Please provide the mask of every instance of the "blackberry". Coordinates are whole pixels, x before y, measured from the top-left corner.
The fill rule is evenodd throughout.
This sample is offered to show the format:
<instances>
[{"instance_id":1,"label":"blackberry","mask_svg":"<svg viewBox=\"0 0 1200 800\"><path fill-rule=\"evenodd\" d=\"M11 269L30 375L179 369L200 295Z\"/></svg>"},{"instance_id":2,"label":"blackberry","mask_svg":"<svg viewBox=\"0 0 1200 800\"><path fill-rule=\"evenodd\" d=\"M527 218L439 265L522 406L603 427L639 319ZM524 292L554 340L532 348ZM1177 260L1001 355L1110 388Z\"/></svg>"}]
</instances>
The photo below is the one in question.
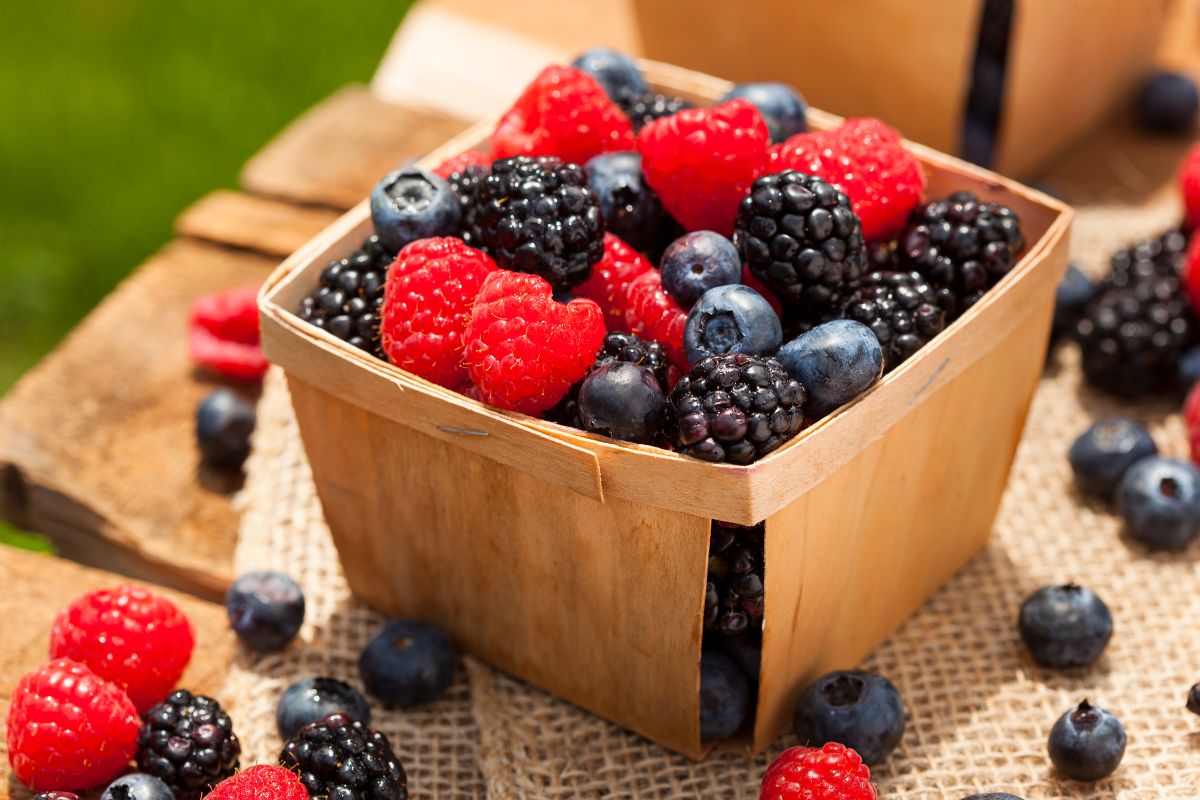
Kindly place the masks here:
<instances>
[{"instance_id":1,"label":"blackberry","mask_svg":"<svg viewBox=\"0 0 1200 800\"><path fill-rule=\"evenodd\" d=\"M705 628L732 636L748 630L760 630L763 617L764 524L748 527L714 520L711 527L704 624Z\"/></svg>"},{"instance_id":2,"label":"blackberry","mask_svg":"<svg viewBox=\"0 0 1200 800\"><path fill-rule=\"evenodd\" d=\"M665 95L653 92L638 95L626 96L622 98L621 106L629 119L635 132L639 131L644 126L658 119L670 116L686 109L692 108L693 104L680 97Z\"/></svg>"},{"instance_id":3,"label":"blackberry","mask_svg":"<svg viewBox=\"0 0 1200 800\"><path fill-rule=\"evenodd\" d=\"M1186 258L1188 237L1181 228L1170 228L1157 236L1139 241L1114 253L1110 261L1110 272L1100 281L1099 289L1125 288L1143 279L1155 276L1177 277L1181 274Z\"/></svg>"},{"instance_id":4,"label":"blackberry","mask_svg":"<svg viewBox=\"0 0 1200 800\"><path fill-rule=\"evenodd\" d=\"M911 356L945 328L946 320L945 310L939 306L936 292L918 272L883 271L870 273L850 295L846 301L844 314L847 318L867 325L879 340L884 351L885 371L892 369Z\"/></svg>"},{"instance_id":5,"label":"blackberry","mask_svg":"<svg viewBox=\"0 0 1200 800\"><path fill-rule=\"evenodd\" d=\"M744 262L753 274L771 288L783 305L789 317L799 316L810 321L829 315L838 304L842 294L867 271L867 255L860 222L847 196L819 177L791 170L758 177L742 201L735 222L734 239Z\"/></svg>"},{"instance_id":6,"label":"blackberry","mask_svg":"<svg viewBox=\"0 0 1200 800\"><path fill-rule=\"evenodd\" d=\"M178 800L196 800L215 785L235 772L239 765L240 743L232 728L231 720L214 699L179 689L150 709L144 716L138 739L137 764L141 771L160 779L168 785Z\"/></svg>"},{"instance_id":7,"label":"blackberry","mask_svg":"<svg viewBox=\"0 0 1200 800\"><path fill-rule=\"evenodd\" d=\"M926 203L915 208L899 238L898 255L899 267L906 271L914 270L925 276L938 294L939 304L948 311L948 320L953 321L978 301L988 289L1011 271L1025 243L1018 216L1010 209L1000 204L981 201L971 192L958 192L945 199Z\"/></svg>"},{"instance_id":8,"label":"blackberry","mask_svg":"<svg viewBox=\"0 0 1200 800\"><path fill-rule=\"evenodd\" d=\"M407 800L407 776L403 766L394 754L385 735L366 726L343 713L336 713L303 727L296 736L284 744L280 763L296 772L313 800Z\"/></svg>"},{"instance_id":9,"label":"blackberry","mask_svg":"<svg viewBox=\"0 0 1200 800\"><path fill-rule=\"evenodd\" d=\"M489 166L477 165L470 165L463 169L452 173L446 178L452 190L459 201L464 220L474 199L475 188L483 177L489 173Z\"/></svg>"},{"instance_id":10,"label":"blackberry","mask_svg":"<svg viewBox=\"0 0 1200 800\"><path fill-rule=\"evenodd\" d=\"M727 462L740 465L748 464L777 449L801 430L806 393L802 385L788 375L778 360L772 357L762 358L741 353L730 353L705 357L693 365L689 373L678 381L669 398L667 428L677 449L685 455L712 462Z\"/></svg>"},{"instance_id":11,"label":"blackberry","mask_svg":"<svg viewBox=\"0 0 1200 800\"><path fill-rule=\"evenodd\" d=\"M387 360L380 343L380 314L386 281L387 270L394 259L376 235L372 235L350 256L332 261L321 273L318 288L302 300L297 314L304 320L381 359Z\"/></svg>"},{"instance_id":12,"label":"blackberry","mask_svg":"<svg viewBox=\"0 0 1200 800\"><path fill-rule=\"evenodd\" d=\"M473 204L468 208L463 237L470 244L487 252L502 268L537 274L549 281L556 290L567 290L589 278L592 268L603 256L604 223L597 196L587 185L587 175L581 166L553 157L518 156L497 161L476 185Z\"/></svg>"},{"instance_id":13,"label":"blackberry","mask_svg":"<svg viewBox=\"0 0 1200 800\"><path fill-rule=\"evenodd\" d=\"M1076 338L1080 345L1084 375L1091 385L1119 397L1132 398L1172 389L1178 379L1177 362L1196 340L1197 324L1177 274L1158 272L1151 262L1136 262L1152 273L1124 285L1103 289L1089 302L1076 326Z\"/></svg>"},{"instance_id":14,"label":"blackberry","mask_svg":"<svg viewBox=\"0 0 1200 800\"><path fill-rule=\"evenodd\" d=\"M605 337L601 348L589 373L605 365L621 362L631 363L646 367L654 374L664 394L669 390L674 372L666 348L656 340L644 340L630 333L609 333ZM571 427L582 429L578 404L578 394L583 380L575 383L558 404L545 414L546 419Z\"/></svg>"}]
</instances>

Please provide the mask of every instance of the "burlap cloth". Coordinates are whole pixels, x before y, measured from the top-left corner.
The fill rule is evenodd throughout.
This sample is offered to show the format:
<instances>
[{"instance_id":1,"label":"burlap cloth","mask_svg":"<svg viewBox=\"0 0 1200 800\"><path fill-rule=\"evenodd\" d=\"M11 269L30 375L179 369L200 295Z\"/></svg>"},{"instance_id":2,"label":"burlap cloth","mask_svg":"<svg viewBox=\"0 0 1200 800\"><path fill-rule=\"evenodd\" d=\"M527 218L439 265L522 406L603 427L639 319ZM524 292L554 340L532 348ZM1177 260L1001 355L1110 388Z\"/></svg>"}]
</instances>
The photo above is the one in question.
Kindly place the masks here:
<instances>
[{"instance_id":1,"label":"burlap cloth","mask_svg":"<svg viewBox=\"0 0 1200 800\"><path fill-rule=\"evenodd\" d=\"M898 687L909 711L908 727L899 750L874 774L882 798L956 798L983 790L1009 790L1028 798L1200 798L1200 721L1182 708L1187 688L1200 677L1200 546L1172 556L1151 554L1122 538L1118 519L1104 506L1084 499L1073 489L1065 452L1072 438L1098 416L1110 413L1134 414L1149 422L1162 450L1183 456L1186 446L1175 401L1122 406L1080 388L1077 353L1063 347L1051 360L1037 395L990 546L862 664L887 675ZM430 706L406 712L375 710L375 723L390 736L409 773L415 798L755 798L766 760L794 742L785 735L761 758L721 752L700 763L691 762L470 659L449 696ZM281 376L271 374L261 402L259 427L242 502L244 513L236 568L277 568L301 581L309 604L301 645L279 655L243 659L232 672L224 695L247 749L245 763L274 760L280 748L273 717L279 690L302 675L333 674L358 685L356 655L383 619L350 597L326 529ZM1035 668L1016 640L1014 617L1022 598L1042 584L1071 580L1086 583L1104 598L1115 614L1116 634L1101 664L1089 670L1054 672ZM1046 736L1056 717L1085 697L1119 715L1130 741L1123 765L1112 778L1091 786L1060 782L1046 757ZM1137 208L1095 208L1081 215L1074 234L1074 253L1086 270L1100 272L1114 247L1169 225L1178 211L1167 201Z\"/></svg>"}]
</instances>

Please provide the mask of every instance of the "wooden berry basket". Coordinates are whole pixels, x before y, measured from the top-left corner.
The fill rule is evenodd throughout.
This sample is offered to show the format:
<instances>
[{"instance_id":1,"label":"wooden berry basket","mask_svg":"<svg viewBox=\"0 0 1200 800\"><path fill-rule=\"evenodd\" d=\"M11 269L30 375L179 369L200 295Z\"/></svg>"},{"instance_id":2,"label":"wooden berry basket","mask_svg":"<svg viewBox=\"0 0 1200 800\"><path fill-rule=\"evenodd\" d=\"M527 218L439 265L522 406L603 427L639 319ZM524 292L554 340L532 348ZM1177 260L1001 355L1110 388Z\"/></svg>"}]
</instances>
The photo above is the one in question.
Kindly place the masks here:
<instances>
[{"instance_id":1,"label":"wooden berry basket","mask_svg":"<svg viewBox=\"0 0 1200 800\"><path fill-rule=\"evenodd\" d=\"M701 757L698 690L710 520L765 524L765 622L753 748L763 749L789 722L793 699L812 677L856 663L982 547L988 536L1043 362L1057 283L1065 269L1071 209L1051 198L927 148L911 145L927 171L931 196L967 188L1016 209L1030 244L1012 273L957 322L863 397L824 419L760 462L744 467L706 463L654 448L620 443L487 406L392 367L301 321L293 312L330 260L350 253L371 230L368 205L361 203L281 265L264 286L259 300L265 353L286 371L300 430L347 579L359 598L388 614L423 618L448 628L465 651L688 756ZM725 81L653 62L642 62L647 76L659 89L708 105L730 88ZM421 162L429 166L486 140L493 123L485 123L454 139ZM814 128L834 127L839 118L814 110L809 118Z\"/></svg>"}]
</instances>

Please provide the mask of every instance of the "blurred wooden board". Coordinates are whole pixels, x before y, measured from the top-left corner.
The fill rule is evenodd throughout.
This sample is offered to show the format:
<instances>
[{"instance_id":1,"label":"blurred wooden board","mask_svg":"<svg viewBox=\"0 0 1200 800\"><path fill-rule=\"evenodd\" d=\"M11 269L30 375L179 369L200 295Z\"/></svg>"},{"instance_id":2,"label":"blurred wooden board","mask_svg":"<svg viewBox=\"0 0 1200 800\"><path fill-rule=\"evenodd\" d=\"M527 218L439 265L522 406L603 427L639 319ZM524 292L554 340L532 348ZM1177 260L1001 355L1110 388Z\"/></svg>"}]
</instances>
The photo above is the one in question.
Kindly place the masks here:
<instances>
[{"instance_id":1,"label":"blurred wooden board","mask_svg":"<svg viewBox=\"0 0 1200 800\"><path fill-rule=\"evenodd\" d=\"M335 220L339 213L325 207L297 205L286 201L227 190L217 190L203 197L181 215L176 224L176 231L180 235L282 258L289 255Z\"/></svg>"},{"instance_id":2,"label":"blurred wooden board","mask_svg":"<svg viewBox=\"0 0 1200 800\"><path fill-rule=\"evenodd\" d=\"M19 527L48 534L64 556L216 599L229 582L238 519L229 499L240 483L240 474L208 470L200 466L193 431L195 405L216 385L212 377L194 370L186 351L187 317L193 298L206 292L261 282L275 262L272 258L182 240L168 245L124 282L80 324L56 350L24 376L0 404L0 515Z\"/></svg>"},{"instance_id":3,"label":"blurred wooden board","mask_svg":"<svg viewBox=\"0 0 1200 800\"><path fill-rule=\"evenodd\" d=\"M250 193L342 209L348 208L364 198L383 175L407 160L430 151L467 127L467 122L439 113L383 102L362 86L348 86L331 96L300 117L247 163L240 177L243 188Z\"/></svg>"},{"instance_id":4,"label":"blurred wooden board","mask_svg":"<svg viewBox=\"0 0 1200 800\"><path fill-rule=\"evenodd\" d=\"M0 619L5 620L5 645L0 650L0 718L6 718L11 691L19 677L47 661L50 626L57 613L76 597L91 590L119 585L128 580L121 576L80 566L65 560L0 546L0 582L6 589L0 596ZM195 630L196 648L180 685L221 699L219 691L228 671L236 646L223 606L171 591L164 591L189 618ZM0 736L0 800L29 797L31 793L9 776L6 745Z\"/></svg>"}]
</instances>

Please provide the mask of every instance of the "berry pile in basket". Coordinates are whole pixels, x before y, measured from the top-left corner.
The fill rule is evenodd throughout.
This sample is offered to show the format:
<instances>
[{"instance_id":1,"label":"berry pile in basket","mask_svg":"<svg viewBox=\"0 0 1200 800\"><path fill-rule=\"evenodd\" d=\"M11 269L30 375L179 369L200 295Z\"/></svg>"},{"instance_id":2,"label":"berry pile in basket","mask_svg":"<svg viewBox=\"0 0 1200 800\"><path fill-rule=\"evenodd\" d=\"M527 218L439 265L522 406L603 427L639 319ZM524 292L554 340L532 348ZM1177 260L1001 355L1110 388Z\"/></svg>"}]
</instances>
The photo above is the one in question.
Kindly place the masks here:
<instances>
[{"instance_id":1,"label":"berry pile in basket","mask_svg":"<svg viewBox=\"0 0 1200 800\"><path fill-rule=\"evenodd\" d=\"M779 83L737 84L712 108L656 93L631 59L606 49L585 52L571 65L544 68L502 116L485 147L456 155L431 170L404 168L387 175L371 192L372 233L355 252L330 262L297 310L303 320L414 375L504 410L530 414L609 438L670 449L706 461L746 465L777 450L810 423L854 400L942 332L1011 271L1027 243L1012 209L967 191L927 198L925 172L896 132L877 119L852 119L831 130L809 131L807 105L796 91Z\"/></svg>"}]
</instances>

